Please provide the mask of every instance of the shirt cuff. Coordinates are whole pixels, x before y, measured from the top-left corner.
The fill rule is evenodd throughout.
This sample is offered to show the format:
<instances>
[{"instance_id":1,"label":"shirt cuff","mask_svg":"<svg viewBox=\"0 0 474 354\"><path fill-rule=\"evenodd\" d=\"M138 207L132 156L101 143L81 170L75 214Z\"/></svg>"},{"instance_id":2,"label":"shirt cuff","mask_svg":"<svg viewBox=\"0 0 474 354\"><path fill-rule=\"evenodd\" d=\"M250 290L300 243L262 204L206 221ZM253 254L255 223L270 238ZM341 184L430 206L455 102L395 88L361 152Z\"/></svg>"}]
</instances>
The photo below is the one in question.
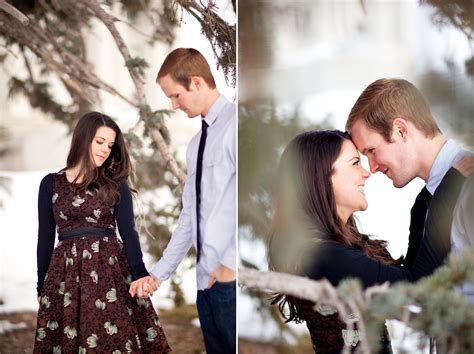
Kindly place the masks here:
<instances>
[{"instance_id":1,"label":"shirt cuff","mask_svg":"<svg viewBox=\"0 0 474 354\"><path fill-rule=\"evenodd\" d=\"M168 268L163 259L161 259L161 260L156 263L155 263L150 272L153 275L159 279L163 281L165 281L169 279L172 273L172 272L166 269L170 269Z\"/></svg>"},{"instance_id":2,"label":"shirt cuff","mask_svg":"<svg viewBox=\"0 0 474 354\"><path fill-rule=\"evenodd\" d=\"M220 262L220 264L224 265L226 267L231 269L235 271L236 269L236 248L234 247L228 247L223 256Z\"/></svg>"}]
</instances>

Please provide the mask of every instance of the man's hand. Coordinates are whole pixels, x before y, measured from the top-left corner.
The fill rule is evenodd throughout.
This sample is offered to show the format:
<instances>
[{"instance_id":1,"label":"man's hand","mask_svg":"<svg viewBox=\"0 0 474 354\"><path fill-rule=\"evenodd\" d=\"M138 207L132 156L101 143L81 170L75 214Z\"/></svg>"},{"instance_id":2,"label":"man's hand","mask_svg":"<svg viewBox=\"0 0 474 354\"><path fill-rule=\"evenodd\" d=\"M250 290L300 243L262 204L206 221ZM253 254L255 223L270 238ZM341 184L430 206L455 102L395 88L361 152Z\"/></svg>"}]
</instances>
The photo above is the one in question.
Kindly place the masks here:
<instances>
[{"instance_id":1,"label":"man's hand","mask_svg":"<svg viewBox=\"0 0 474 354\"><path fill-rule=\"evenodd\" d=\"M462 174L466 177L470 176L474 171L474 157L472 156L465 156L458 162L453 166L456 169Z\"/></svg>"},{"instance_id":2,"label":"man's hand","mask_svg":"<svg viewBox=\"0 0 474 354\"><path fill-rule=\"evenodd\" d=\"M136 294L139 298L145 298L153 294L153 292L157 290L161 284L161 280L151 275L149 276L143 277L132 282L130 286L129 293L134 298Z\"/></svg>"},{"instance_id":3,"label":"man's hand","mask_svg":"<svg viewBox=\"0 0 474 354\"><path fill-rule=\"evenodd\" d=\"M236 280L236 274L235 270L233 270L225 266L221 265L219 267L212 272L211 272L208 284L208 288L211 288L215 282L215 281L224 282L228 282Z\"/></svg>"}]
</instances>

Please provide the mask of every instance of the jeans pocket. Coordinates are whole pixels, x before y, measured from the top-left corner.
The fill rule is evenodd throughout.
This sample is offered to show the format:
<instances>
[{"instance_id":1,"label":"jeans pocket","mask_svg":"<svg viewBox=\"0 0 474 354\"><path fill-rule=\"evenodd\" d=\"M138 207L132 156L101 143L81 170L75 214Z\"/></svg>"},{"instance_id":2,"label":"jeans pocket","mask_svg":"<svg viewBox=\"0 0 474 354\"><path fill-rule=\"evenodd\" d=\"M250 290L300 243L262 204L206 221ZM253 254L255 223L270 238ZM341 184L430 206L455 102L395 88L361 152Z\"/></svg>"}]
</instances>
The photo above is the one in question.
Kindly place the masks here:
<instances>
[{"instance_id":1,"label":"jeans pocket","mask_svg":"<svg viewBox=\"0 0 474 354\"><path fill-rule=\"evenodd\" d=\"M237 285L236 284L236 280L228 281L224 282L220 281L217 281L216 279L215 284L218 284L218 286L228 287L233 286Z\"/></svg>"}]
</instances>

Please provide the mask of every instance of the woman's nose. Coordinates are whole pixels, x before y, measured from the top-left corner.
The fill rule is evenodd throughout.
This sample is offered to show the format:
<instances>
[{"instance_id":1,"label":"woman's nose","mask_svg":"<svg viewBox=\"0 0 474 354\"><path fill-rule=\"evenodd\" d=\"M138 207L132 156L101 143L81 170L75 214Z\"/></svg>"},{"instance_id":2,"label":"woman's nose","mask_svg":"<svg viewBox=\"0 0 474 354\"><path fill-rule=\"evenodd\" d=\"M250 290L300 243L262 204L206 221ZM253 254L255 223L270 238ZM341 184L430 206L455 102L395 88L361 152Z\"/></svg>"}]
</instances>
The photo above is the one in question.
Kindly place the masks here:
<instances>
[{"instance_id":1,"label":"woman's nose","mask_svg":"<svg viewBox=\"0 0 474 354\"><path fill-rule=\"evenodd\" d=\"M365 179L368 179L371 175L371 173L364 168L362 166L362 174Z\"/></svg>"}]
</instances>

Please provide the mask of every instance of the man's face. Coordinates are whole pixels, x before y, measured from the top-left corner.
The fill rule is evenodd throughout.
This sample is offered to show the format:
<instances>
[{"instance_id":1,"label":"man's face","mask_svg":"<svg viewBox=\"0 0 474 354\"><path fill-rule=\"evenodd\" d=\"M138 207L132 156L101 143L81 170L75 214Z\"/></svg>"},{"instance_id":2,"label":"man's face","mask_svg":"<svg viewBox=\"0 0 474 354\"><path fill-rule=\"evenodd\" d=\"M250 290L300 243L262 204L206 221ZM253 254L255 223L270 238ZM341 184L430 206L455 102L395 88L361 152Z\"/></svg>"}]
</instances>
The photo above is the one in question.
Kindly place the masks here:
<instances>
[{"instance_id":1,"label":"man's face","mask_svg":"<svg viewBox=\"0 0 474 354\"><path fill-rule=\"evenodd\" d=\"M194 80L192 80L188 91L182 84L181 84L172 79L170 75L160 78L158 82L165 95L171 99L173 109L179 109L187 114L188 118L192 118L201 115L203 112L199 90Z\"/></svg>"},{"instance_id":2,"label":"man's face","mask_svg":"<svg viewBox=\"0 0 474 354\"><path fill-rule=\"evenodd\" d=\"M402 188L417 176L413 168L413 164L411 158L412 153L409 149L406 141L395 127L391 137L391 142L387 142L381 134L370 128L361 120L357 120L353 125L350 130L353 142L361 153L367 156L371 172L374 173L379 171L383 173L392 180L393 184L396 188Z\"/></svg>"}]
</instances>

